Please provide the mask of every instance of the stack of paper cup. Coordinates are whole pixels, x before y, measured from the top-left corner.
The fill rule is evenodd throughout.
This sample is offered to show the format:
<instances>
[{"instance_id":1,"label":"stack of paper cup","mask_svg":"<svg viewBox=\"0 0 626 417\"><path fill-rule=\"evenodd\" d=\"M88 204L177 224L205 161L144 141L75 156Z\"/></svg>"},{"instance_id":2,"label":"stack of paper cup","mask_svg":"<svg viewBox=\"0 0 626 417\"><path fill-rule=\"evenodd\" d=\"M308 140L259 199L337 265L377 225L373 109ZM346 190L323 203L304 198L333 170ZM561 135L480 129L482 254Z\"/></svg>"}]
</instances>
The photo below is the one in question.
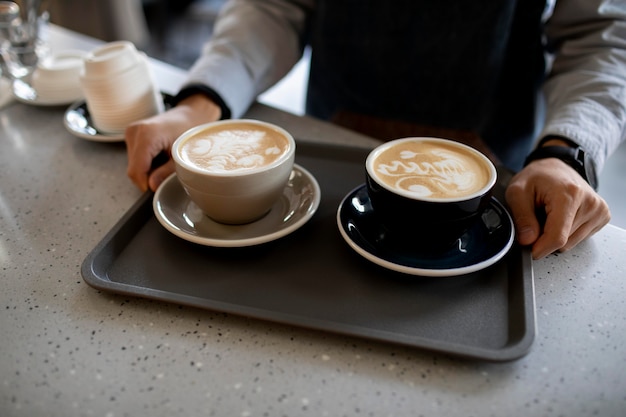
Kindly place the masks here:
<instances>
[{"instance_id":1,"label":"stack of paper cup","mask_svg":"<svg viewBox=\"0 0 626 417\"><path fill-rule=\"evenodd\" d=\"M34 89L41 100L60 100L73 101L83 97L79 82L79 78L83 65L84 52L79 51L69 50L65 50L50 55L42 60L39 61L35 70L32 75L31 84Z\"/></svg>"},{"instance_id":2,"label":"stack of paper cup","mask_svg":"<svg viewBox=\"0 0 626 417\"><path fill-rule=\"evenodd\" d=\"M122 41L107 44L94 50L87 54L84 60L84 69L80 77L80 83L93 122L96 128L104 132L117 133L122 133L130 123L156 114L163 111L163 103L148 65L148 60L145 54L138 52L132 42Z\"/></svg>"}]
</instances>

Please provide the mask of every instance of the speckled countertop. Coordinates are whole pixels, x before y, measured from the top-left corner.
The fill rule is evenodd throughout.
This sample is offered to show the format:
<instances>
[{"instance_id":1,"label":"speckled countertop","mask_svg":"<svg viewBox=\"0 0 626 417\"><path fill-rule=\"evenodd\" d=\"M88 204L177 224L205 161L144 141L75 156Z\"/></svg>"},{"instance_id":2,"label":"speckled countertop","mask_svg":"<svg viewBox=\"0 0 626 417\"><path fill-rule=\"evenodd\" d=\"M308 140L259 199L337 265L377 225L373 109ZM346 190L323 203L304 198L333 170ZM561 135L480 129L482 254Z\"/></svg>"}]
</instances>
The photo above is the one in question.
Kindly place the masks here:
<instances>
[{"instance_id":1,"label":"speckled countertop","mask_svg":"<svg viewBox=\"0 0 626 417\"><path fill-rule=\"evenodd\" d=\"M626 231L610 225L569 253L551 256L534 264L538 333L530 353L517 361L495 364L457 359L425 351L346 337L154 301L100 292L83 283L79 269L86 255L141 195L125 177L126 158L124 145L96 143L73 137L62 126L63 107L34 107L16 102L0 110L0 310L0 416L283 416L626 416ZM300 118L257 105L248 116L274 121L304 138L330 138L356 144L372 144L364 138L306 118ZM157 68L161 82L176 84L175 70ZM64 31L57 31L55 39L68 40Z\"/></svg>"}]
</instances>

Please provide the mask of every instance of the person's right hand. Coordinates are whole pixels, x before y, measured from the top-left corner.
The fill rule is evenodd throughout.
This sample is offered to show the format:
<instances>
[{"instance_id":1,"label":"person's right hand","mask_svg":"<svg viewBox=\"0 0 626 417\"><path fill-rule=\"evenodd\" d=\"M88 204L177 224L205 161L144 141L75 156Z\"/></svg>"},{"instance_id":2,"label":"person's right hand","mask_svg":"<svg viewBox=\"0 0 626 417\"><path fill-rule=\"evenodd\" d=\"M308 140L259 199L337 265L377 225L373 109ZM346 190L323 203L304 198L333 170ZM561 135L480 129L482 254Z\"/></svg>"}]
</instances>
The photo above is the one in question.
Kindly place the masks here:
<instances>
[{"instance_id":1,"label":"person's right hand","mask_svg":"<svg viewBox=\"0 0 626 417\"><path fill-rule=\"evenodd\" d=\"M174 165L171 156L171 147L174 141L183 133L193 127L220 119L221 115L220 107L204 95L198 94L184 99L175 107L161 114L133 123L126 128L125 135L128 159L127 175L141 191L154 190L174 171ZM153 160L163 152L169 157L166 163L156 168L152 168Z\"/></svg>"}]
</instances>

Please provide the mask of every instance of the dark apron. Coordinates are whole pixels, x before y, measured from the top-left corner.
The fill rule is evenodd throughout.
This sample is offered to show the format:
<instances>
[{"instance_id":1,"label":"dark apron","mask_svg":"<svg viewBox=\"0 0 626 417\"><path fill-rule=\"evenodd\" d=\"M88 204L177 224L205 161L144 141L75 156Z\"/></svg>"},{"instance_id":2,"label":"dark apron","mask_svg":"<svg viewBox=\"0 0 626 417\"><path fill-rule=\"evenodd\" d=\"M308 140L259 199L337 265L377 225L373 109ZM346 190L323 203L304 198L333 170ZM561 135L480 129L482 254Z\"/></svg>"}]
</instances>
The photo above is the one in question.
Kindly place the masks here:
<instances>
[{"instance_id":1,"label":"dark apron","mask_svg":"<svg viewBox=\"0 0 626 417\"><path fill-rule=\"evenodd\" d=\"M545 6L544 0L319 0L313 22L310 41L313 48L306 111L316 117L335 121L385 140L393 139L402 135L444 132L462 132L466 135L474 135L486 143L501 162L513 169L519 169L534 137L538 91L544 72L541 15Z\"/></svg>"}]
</instances>

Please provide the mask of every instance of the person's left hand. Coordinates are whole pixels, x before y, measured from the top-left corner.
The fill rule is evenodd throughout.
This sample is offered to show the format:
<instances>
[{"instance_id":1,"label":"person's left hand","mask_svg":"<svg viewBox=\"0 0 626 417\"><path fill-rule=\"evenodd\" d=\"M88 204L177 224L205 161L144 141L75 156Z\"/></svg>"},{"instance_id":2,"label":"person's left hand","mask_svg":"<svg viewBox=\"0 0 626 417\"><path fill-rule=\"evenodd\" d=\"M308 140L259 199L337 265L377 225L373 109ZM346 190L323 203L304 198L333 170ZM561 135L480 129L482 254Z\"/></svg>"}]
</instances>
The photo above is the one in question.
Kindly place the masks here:
<instances>
[{"instance_id":1,"label":"person's left hand","mask_svg":"<svg viewBox=\"0 0 626 417\"><path fill-rule=\"evenodd\" d=\"M557 158L548 158L534 161L513 177L506 190L506 199L513 215L518 241L521 245L532 245L532 257L538 259L557 251L567 251L605 226L610 221L610 213L608 205L582 177L572 168ZM538 210L545 210L545 224L541 224L537 214Z\"/></svg>"}]
</instances>

